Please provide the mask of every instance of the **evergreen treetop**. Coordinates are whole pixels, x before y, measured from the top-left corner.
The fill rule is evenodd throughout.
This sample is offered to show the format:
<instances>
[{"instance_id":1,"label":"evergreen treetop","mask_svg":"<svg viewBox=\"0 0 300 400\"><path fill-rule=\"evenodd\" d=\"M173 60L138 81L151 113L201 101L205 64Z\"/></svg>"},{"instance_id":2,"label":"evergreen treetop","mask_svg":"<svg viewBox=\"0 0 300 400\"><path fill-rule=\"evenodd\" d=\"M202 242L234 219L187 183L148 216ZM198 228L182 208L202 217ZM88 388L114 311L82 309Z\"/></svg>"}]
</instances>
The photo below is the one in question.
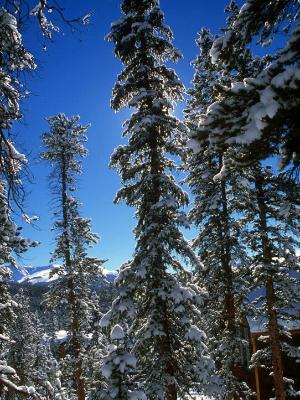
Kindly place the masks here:
<instances>
[{"instance_id":1,"label":"evergreen treetop","mask_svg":"<svg viewBox=\"0 0 300 400\"><path fill-rule=\"evenodd\" d=\"M241 54L245 54L245 50L255 43L265 47L282 36L285 44L275 52L270 50L271 56L267 56L264 68L255 75L249 74L240 78L238 73L235 80L227 91L225 98L211 105L201 123L204 130L212 131L211 140L213 146L217 128L219 131L219 141L248 147L241 161L248 163L252 160L264 159L271 155L279 154L281 160L280 169L291 165L292 173L299 173L299 122L296 111L299 107L299 88L300 80L299 63L300 49L299 7L296 0L289 1L281 0L275 3L266 1L254 0L247 0L237 14L235 20L222 36L216 39L210 51L212 62L233 73L239 70L239 62ZM258 35L258 43L254 42Z\"/></svg>"},{"instance_id":2,"label":"evergreen treetop","mask_svg":"<svg viewBox=\"0 0 300 400\"><path fill-rule=\"evenodd\" d=\"M188 204L188 196L176 182L173 175L176 170L176 159L182 155L186 132L182 123L173 116L174 102L182 99L183 87L174 71L165 65L167 61L177 61L181 55L171 44L172 34L170 29L164 22L164 17L158 1L124 1L121 7L124 16L113 24L108 39L114 42L116 54L125 66L113 91L112 107L117 110L125 106L136 109L126 123L123 135L128 137L128 144L117 148L111 159L111 166L117 169L121 175L123 186L117 194L116 201L124 200L127 204L136 208L137 225L134 231L137 243L133 259L122 265L117 284L121 293L114 302L111 310L102 320L104 325L120 324L132 346L131 352L137 359L136 380L149 399L175 399L179 395L183 396L192 390L205 391L208 375L212 364L207 355L204 333L196 326L196 315L195 304L202 302L201 292L197 285L188 283L191 277L184 265L198 266L198 260L179 228L188 226L186 215L180 208ZM130 398L130 390L128 386L126 397Z\"/></svg>"}]
</instances>

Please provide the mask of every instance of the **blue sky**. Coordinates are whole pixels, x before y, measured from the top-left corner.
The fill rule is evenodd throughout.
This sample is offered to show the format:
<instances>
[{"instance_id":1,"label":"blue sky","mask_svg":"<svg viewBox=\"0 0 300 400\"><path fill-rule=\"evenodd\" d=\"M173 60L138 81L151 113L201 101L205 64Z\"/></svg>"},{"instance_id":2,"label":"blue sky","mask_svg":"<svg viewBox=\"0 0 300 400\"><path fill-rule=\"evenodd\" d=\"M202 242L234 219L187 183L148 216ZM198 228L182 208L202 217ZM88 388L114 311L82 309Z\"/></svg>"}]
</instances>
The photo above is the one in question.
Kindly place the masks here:
<instances>
[{"instance_id":1,"label":"blue sky","mask_svg":"<svg viewBox=\"0 0 300 400\"><path fill-rule=\"evenodd\" d=\"M51 194L48 187L47 178L49 171L47 164L38 161L38 155L41 151L40 135L48 129L45 117L62 112L68 115L80 114L82 123L90 123L88 148L89 154L83 164L83 174L80 178L80 189L77 194L83 204L82 214L93 219L93 230L101 236L101 241L91 251L92 255L108 259L107 268L116 269L133 254L134 240L132 232L135 225L134 210L124 205L113 205L113 198L120 185L120 180L116 172L108 168L109 159L114 148L121 143L122 122L129 116L127 109L116 114L110 108L111 91L117 75L123 68L113 53L113 45L104 41L104 36L109 32L111 22L120 17L120 0L87 0L83 2L71 0L64 0L67 12L72 15L80 15L90 10L94 10L90 25L82 33L71 34L66 26L60 36L55 36L55 44L47 43L46 53L42 49L44 43L37 28L32 25L28 26L24 34L24 43L35 56L38 67L35 73L25 76L26 85L31 92L30 96L23 101L24 120L14 127L20 145L29 155L33 184L26 184L27 194L25 205L27 213L40 215L40 219L35 228L24 226L23 235L42 242L39 247L28 251L21 260L22 265L44 265L48 263L53 245L53 235L50 231L52 220ZM196 57L198 51L195 41L197 31L204 26L216 33L225 23L224 8L228 1L224 0L207 1L201 0L161 0L161 7L165 13L166 21L172 28L175 38L175 46L180 49L185 58L174 67L187 88L194 73L189 63ZM179 116L184 105L178 105ZM192 231L186 234L191 237Z\"/></svg>"}]
</instances>

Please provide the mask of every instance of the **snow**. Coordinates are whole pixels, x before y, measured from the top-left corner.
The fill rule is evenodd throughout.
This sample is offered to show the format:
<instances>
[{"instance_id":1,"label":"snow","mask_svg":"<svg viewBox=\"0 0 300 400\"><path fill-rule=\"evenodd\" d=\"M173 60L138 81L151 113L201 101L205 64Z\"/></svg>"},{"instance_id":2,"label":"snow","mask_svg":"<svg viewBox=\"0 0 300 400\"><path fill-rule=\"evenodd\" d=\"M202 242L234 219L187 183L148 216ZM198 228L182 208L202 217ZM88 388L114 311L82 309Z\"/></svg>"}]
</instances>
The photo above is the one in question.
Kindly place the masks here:
<instances>
[{"instance_id":1,"label":"snow","mask_svg":"<svg viewBox=\"0 0 300 400\"><path fill-rule=\"evenodd\" d=\"M283 88L287 86L288 85L293 87L295 85L292 82L294 79L298 81L300 80L300 68L298 68L293 66L289 66L285 68L285 70L281 73L277 74L271 81L271 85L272 85L277 88Z\"/></svg>"},{"instance_id":2,"label":"snow","mask_svg":"<svg viewBox=\"0 0 300 400\"><path fill-rule=\"evenodd\" d=\"M178 202L174 197L170 196L169 198L163 199L158 202L152 206L152 209L158 208L166 206L168 208L176 208L178 204ZM148 228L149 230L153 228L156 224L154 224L152 223Z\"/></svg>"},{"instance_id":3,"label":"snow","mask_svg":"<svg viewBox=\"0 0 300 400\"><path fill-rule=\"evenodd\" d=\"M7 374L15 375L16 373L16 371L12 368L6 365L0 365L0 373Z\"/></svg>"},{"instance_id":4,"label":"snow","mask_svg":"<svg viewBox=\"0 0 300 400\"><path fill-rule=\"evenodd\" d=\"M60 330L56 332L55 333L55 338L57 342L62 342L66 341L68 334L69 333L65 330Z\"/></svg>"},{"instance_id":5,"label":"snow","mask_svg":"<svg viewBox=\"0 0 300 400\"><path fill-rule=\"evenodd\" d=\"M133 368L136 368L136 365L137 361L135 357L136 356L132 356L134 355L127 353L129 354L125 354L122 358L124 363L129 366Z\"/></svg>"},{"instance_id":6,"label":"snow","mask_svg":"<svg viewBox=\"0 0 300 400\"><path fill-rule=\"evenodd\" d=\"M240 91L240 90L244 90L246 89L245 82L232 82L231 85L231 91L234 93L236 93Z\"/></svg>"},{"instance_id":7,"label":"snow","mask_svg":"<svg viewBox=\"0 0 300 400\"><path fill-rule=\"evenodd\" d=\"M291 210L291 204L287 202L280 204L278 211L277 211L279 216L284 218L288 218L290 214Z\"/></svg>"},{"instance_id":8,"label":"snow","mask_svg":"<svg viewBox=\"0 0 300 400\"><path fill-rule=\"evenodd\" d=\"M31 386L29 386L28 388L27 386L28 393L32 395L33 394L35 393L35 388Z\"/></svg>"},{"instance_id":9,"label":"snow","mask_svg":"<svg viewBox=\"0 0 300 400\"><path fill-rule=\"evenodd\" d=\"M137 36L133 33L131 33L127 35L122 38L121 42L123 43L127 41L129 41L135 38Z\"/></svg>"},{"instance_id":10,"label":"snow","mask_svg":"<svg viewBox=\"0 0 300 400\"><path fill-rule=\"evenodd\" d=\"M211 60L212 64L216 64L218 62L220 55L221 51L225 49L227 46L232 36L232 33L229 31L225 33L226 34L222 37L218 37L214 42L211 48L210 53Z\"/></svg>"},{"instance_id":11,"label":"snow","mask_svg":"<svg viewBox=\"0 0 300 400\"><path fill-rule=\"evenodd\" d=\"M114 282L118 275L118 272L114 270L110 270L103 268L102 267L102 271L104 276L106 280L112 283L114 283Z\"/></svg>"},{"instance_id":12,"label":"snow","mask_svg":"<svg viewBox=\"0 0 300 400\"><path fill-rule=\"evenodd\" d=\"M117 368L117 370L123 374L127 368L127 366L129 366L131 370L132 368L136 368L136 363L137 361L134 355L128 353L124 354L122 353L118 353L118 349L117 348L114 352L110 353L105 357L104 362L101 368L102 373L104 377L108 379L110 378L112 374L114 369Z\"/></svg>"},{"instance_id":13,"label":"snow","mask_svg":"<svg viewBox=\"0 0 300 400\"><path fill-rule=\"evenodd\" d=\"M277 112L279 108L279 105L274 98L276 96L272 89L268 87L262 91L260 96L260 100L261 102L265 107L265 112L268 117L269 115L269 118L273 118Z\"/></svg>"},{"instance_id":14,"label":"snow","mask_svg":"<svg viewBox=\"0 0 300 400\"><path fill-rule=\"evenodd\" d=\"M205 333L196 326L195 325L191 325L191 326L186 336L187 336L187 338L201 343L204 340L206 340L206 336Z\"/></svg>"},{"instance_id":15,"label":"snow","mask_svg":"<svg viewBox=\"0 0 300 400\"><path fill-rule=\"evenodd\" d=\"M110 335L112 340L119 340L124 339L125 335L123 328L121 326L117 324L112 328L111 333Z\"/></svg>"},{"instance_id":16,"label":"snow","mask_svg":"<svg viewBox=\"0 0 300 400\"><path fill-rule=\"evenodd\" d=\"M250 185L250 181L246 178L242 177L240 179L239 177L239 182L241 185L242 186L246 188L249 188L251 184Z\"/></svg>"},{"instance_id":17,"label":"snow","mask_svg":"<svg viewBox=\"0 0 300 400\"><path fill-rule=\"evenodd\" d=\"M222 108L219 102L218 101L211 103L207 110L207 114L214 113L219 112L217 111L222 111Z\"/></svg>"},{"instance_id":18,"label":"snow","mask_svg":"<svg viewBox=\"0 0 300 400\"><path fill-rule=\"evenodd\" d=\"M235 98L234 94L243 95L243 91L248 91L259 95L258 101L250 107L246 107L244 112L248 122L241 128L241 133L234 138L225 141L229 144L237 143L242 144L249 144L261 138L262 132L268 124L268 118L273 119L281 109L287 109L292 102L282 97L281 90L287 88L294 89L298 89L300 80L300 68L295 62L298 53L294 50L299 39L300 27L296 27L287 44L279 53L279 58L274 62L270 63L260 72L256 78L247 78L240 82L233 82L228 92ZM213 63L218 63L222 52L228 45L232 34L230 30L221 37L218 37L214 42L210 52L211 59ZM219 117L222 105L230 104L228 99L227 102L214 103L208 108L206 116L202 119L201 124L203 127L212 123ZM246 6L241 9L239 19L236 21L241 25L235 29L243 29L242 20L247 13L248 7L250 3L246 3Z\"/></svg>"},{"instance_id":19,"label":"snow","mask_svg":"<svg viewBox=\"0 0 300 400\"><path fill-rule=\"evenodd\" d=\"M243 144L248 144L260 138L262 134L262 130L266 127L267 123L264 118L269 117L270 119L274 118L280 107L279 103L276 100L276 94L269 85L266 88L260 91L260 101L256 103L249 109L248 116L247 120L248 122L242 134L236 137L235 142Z\"/></svg>"},{"instance_id":20,"label":"snow","mask_svg":"<svg viewBox=\"0 0 300 400\"><path fill-rule=\"evenodd\" d=\"M57 263L44 266L28 266L22 267L19 272L22 276L16 276L17 282L22 284L26 283L33 284L47 284L52 282L56 280L58 276L49 276L53 268L60 267ZM103 274L105 279L109 282L113 283L117 276L117 272L112 270L103 269Z\"/></svg>"},{"instance_id":21,"label":"snow","mask_svg":"<svg viewBox=\"0 0 300 400\"><path fill-rule=\"evenodd\" d=\"M223 38L221 37L219 38L217 38L213 44L213 45L210 51L211 60L213 64L216 64L219 58L220 52L220 50L219 49L222 44Z\"/></svg>"},{"instance_id":22,"label":"snow","mask_svg":"<svg viewBox=\"0 0 300 400\"><path fill-rule=\"evenodd\" d=\"M7 12L3 7L0 11L0 24L6 26L7 26L17 34L19 35L18 29L17 26L17 21L15 17L11 14Z\"/></svg>"},{"instance_id":23,"label":"snow","mask_svg":"<svg viewBox=\"0 0 300 400\"><path fill-rule=\"evenodd\" d=\"M4 148L4 149L12 159L20 162L21 163L25 164L27 163L27 159L25 155L19 152L15 147L11 141L8 140L2 144L2 148Z\"/></svg>"},{"instance_id":24,"label":"snow","mask_svg":"<svg viewBox=\"0 0 300 400\"><path fill-rule=\"evenodd\" d=\"M189 139L187 143L187 147L192 150L194 154L199 153L201 149L200 143L197 140L193 139Z\"/></svg>"},{"instance_id":25,"label":"snow","mask_svg":"<svg viewBox=\"0 0 300 400\"><path fill-rule=\"evenodd\" d=\"M243 4L239 12L240 15L238 16L240 16L244 13L249 10L250 6L250 3L246 2L247 3Z\"/></svg>"},{"instance_id":26,"label":"snow","mask_svg":"<svg viewBox=\"0 0 300 400\"><path fill-rule=\"evenodd\" d=\"M214 400L214 398L206 396L205 396L194 394L193 393L191 399L194 400Z\"/></svg>"},{"instance_id":27,"label":"snow","mask_svg":"<svg viewBox=\"0 0 300 400\"><path fill-rule=\"evenodd\" d=\"M129 390L129 400L146 400L147 398L144 392L140 391L136 391L130 392Z\"/></svg>"},{"instance_id":28,"label":"snow","mask_svg":"<svg viewBox=\"0 0 300 400\"><path fill-rule=\"evenodd\" d=\"M214 176L213 181L216 182L223 180L227 175L228 171L227 165L224 163L222 166L222 167L219 173Z\"/></svg>"},{"instance_id":29,"label":"snow","mask_svg":"<svg viewBox=\"0 0 300 400\"><path fill-rule=\"evenodd\" d=\"M107 379L109 379L112 373L112 369L111 364L104 364L101 368L102 375Z\"/></svg>"},{"instance_id":30,"label":"snow","mask_svg":"<svg viewBox=\"0 0 300 400\"><path fill-rule=\"evenodd\" d=\"M51 282L57 279L56 275L51 277L49 276L51 272L51 271L54 266L49 267L43 270L38 271L31 274L29 274L22 278L17 282L21 283L40 284L46 284Z\"/></svg>"},{"instance_id":31,"label":"snow","mask_svg":"<svg viewBox=\"0 0 300 400\"><path fill-rule=\"evenodd\" d=\"M151 26L148 22L144 21L145 22L136 22L132 24L132 28L137 28L137 32L139 32L143 30L152 30L152 24Z\"/></svg>"},{"instance_id":32,"label":"snow","mask_svg":"<svg viewBox=\"0 0 300 400\"><path fill-rule=\"evenodd\" d=\"M137 107L141 101L142 101L151 97L153 97L153 99L156 95L156 91L154 90L146 90L145 88L141 88L138 94L134 95L132 99L128 102L128 106L131 107Z\"/></svg>"}]
</instances>

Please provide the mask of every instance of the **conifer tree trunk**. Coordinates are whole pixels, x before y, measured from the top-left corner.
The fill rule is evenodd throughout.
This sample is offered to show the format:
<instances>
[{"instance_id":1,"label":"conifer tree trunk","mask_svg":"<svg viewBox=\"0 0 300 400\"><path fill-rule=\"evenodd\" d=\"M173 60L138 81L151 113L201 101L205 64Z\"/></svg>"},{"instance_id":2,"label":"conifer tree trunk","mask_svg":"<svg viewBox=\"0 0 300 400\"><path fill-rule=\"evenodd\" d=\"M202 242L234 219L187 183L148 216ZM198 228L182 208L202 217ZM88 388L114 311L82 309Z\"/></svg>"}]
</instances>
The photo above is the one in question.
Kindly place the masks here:
<instances>
[{"instance_id":1,"label":"conifer tree trunk","mask_svg":"<svg viewBox=\"0 0 300 400\"><path fill-rule=\"evenodd\" d=\"M50 178L53 193L58 203L55 210L55 221L53 227L58 234L55 239L56 245L51 261L57 261L61 264L52 273L59 275L60 279L55 280L47 295L47 302L51 311L59 315L63 314L65 318L62 322L69 338L68 345L64 351L68 356L65 361L65 374L64 378L68 381L71 374L72 396L78 400L85 400L91 388L90 381L83 364L83 357L82 353L86 343L82 339L84 334L88 334L92 329L92 310L95 305L91 290L91 283L98 278L103 261L93 257L89 257L87 253L87 247L97 242L98 236L91 231L91 219L81 217L79 210L80 203L74 194L77 188L76 178L82 171L81 159L86 156L87 152L84 144L87 140L85 133L90 125L79 125L80 116L73 116L69 118L63 113L57 114L59 115L47 118L51 130L43 134L42 139L45 149L40 156L44 160L50 162L53 168ZM85 360L93 362L94 352L86 354Z\"/></svg>"},{"instance_id":2,"label":"conifer tree trunk","mask_svg":"<svg viewBox=\"0 0 300 400\"><path fill-rule=\"evenodd\" d=\"M175 366L172 360L172 351L170 339L169 324L169 319L166 304L161 298L157 298L157 308L162 311L163 315L162 322L165 335L159 337L159 347L161 359L165 361L165 374L174 377L175 375ZM153 177L152 182L152 193L151 206L158 203L160 199L160 183L158 177L160 172L158 166L159 166L157 136L159 133L156 128L152 133L151 150L151 176ZM177 400L177 391L175 383L170 383L166 385L165 392L165 400ZM164 270L164 266L160 256L158 256L157 264L161 266L161 272ZM160 280L157 276L157 288L160 288ZM150 86L149 85L146 79L146 86ZM149 108L151 108L152 104L149 104Z\"/></svg>"},{"instance_id":3,"label":"conifer tree trunk","mask_svg":"<svg viewBox=\"0 0 300 400\"><path fill-rule=\"evenodd\" d=\"M71 322L72 343L75 360L74 381L75 383L77 396L78 400L85 400L85 384L84 380L82 376L82 362L80 356L81 346L80 342L78 338L79 328L79 322L77 316L76 298L74 290L74 284L72 279L69 279L68 284L69 293L68 300L70 306L72 311ZM62 152L62 166L61 170L62 176L62 204L63 226L65 234L65 252L64 256L67 270L70 270L72 268L72 264L70 250L70 245L68 235L69 228L68 217L67 187L67 178L66 163L65 158Z\"/></svg>"},{"instance_id":4,"label":"conifer tree trunk","mask_svg":"<svg viewBox=\"0 0 300 400\"><path fill-rule=\"evenodd\" d=\"M166 308L164 303L164 314L166 317L163 324L165 335L159 338L160 342L160 350L162 359L166 359L166 372L169 376L174 377L175 373L175 366L173 362L172 363L171 352L172 352L170 340L169 331L168 317L166 314ZM177 389L175 383L170 383L166 385L165 396L165 400L177 400Z\"/></svg>"},{"instance_id":5,"label":"conifer tree trunk","mask_svg":"<svg viewBox=\"0 0 300 400\"><path fill-rule=\"evenodd\" d=\"M272 361L273 375L275 394L277 400L286 400L286 395L283 378L283 373L282 354L280 341L279 328L277 320L277 314L275 308L275 302L276 300L273 283L272 276L268 276L266 283L266 295L269 324L268 322L271 347ZM262 176L258 174L255 179L259 215L259 219L261 234L261 240L263 255L263 262L267 264L271 262L272 257L270 247L267 229L267 220L266 215L267 211L264 196L263 180Z\"/></svg>"},{"instance_id":6,"label":"conifer tree trunk","mask_svg":"<svg viewBox=\"0 0 300 400\"><path fill-rule=\"evenodd\" d=\"M226 190L226 181L222 180L221 185L222 213L221 218L219 222L219 229L221 233L222 246L221 247L221 258L222 268L225 273L225 286L224 309L225 324L230 333L234 337L236 334L236 320L235 299L233 285L233 273L231 265L231 249L230 238L229 219L228 202ZM238 400L240 398L239 394L235 393L231 393L230 395L232 399ZM235 375L235 366L233 362L231 362L230 367L231 372ZM220 156L219 160L220 168L222 165L222 156Z\"/></svg>"},{"instance_id":7,"label":"conifer tree trunk","mask_svg":"<svg viewBox=\"0 0 300 400\"><path fill-rule=\"evenodd\" d=\"M223 180L221 183L222 203L222 218L223 230L222 261L222 265L223 269L226 274L226 289L224 306L225 316L228 328L233 335L235 332L235 306L233 290L233 274L232 269L230 263L230 249L229 236L230 234L228 224L228 211L226 189L226 184Z\"/></svg>"},{"instance_id":8,"label":"conifer tree trunk","mask_svg":"<svg viewBox=\"0 0 300 400\"><path fill-rule=\"evenodd\" d=\"M159 170L160 163L158 155L158 142L159 128L152 129L150 145L151 152L150 159L150 173L152 177L152 181L151 183L152 189L150 193L151 199L145 199L148 204L145 208L151 210L151 207L159 202L161 189L160 188L161 183L160 182L159 175L162 171ZM169 331L169 324L166 303L160 298L156 299L157 308L162 311L163 315L162 324L165 335L159 337L159 348L161 360L165 360L165 373L173 378L175 370L171 355L172 352ZM165 400L177 400L177 391L175 383L166 384L165 393ZM163 272L164 266L160 255L158 253L157 264L161 266L161 272ZM150 87L147 75L146 74L144 81L144 87L150 91ZM153 109L153 105L151 100L147 100L147 107L150 113ZM159 278L157 275L157 288L159 288L161 283ZM141 43L146 49L146 42L142 39ZM143 60L146 65L147 63L147 59L146 56ZM156 222L160 224L160 221Z\"/></svg>"},{"instance_id":9,"label":"conifer tree trunk","mask_svg":"<svg viewBox=\"0 0 300 400\"><path fill-rule=\"evenodd\" d=\"M221 186L222 212L221 218L219 222L219 227L220 237L222 245L221 250L221 258L222 268L226 275L226 289L224 303L224 311L225 319L228 328L231 333L235 335L235 303L233 291L233 273L230 262L231 262L230 238L229 225L229 221L228 203L226 191L226 181L222 180L220 184ZM222 155L219 158L219 162L220 168L222 165Z\"/></svg>"}]
</instances>

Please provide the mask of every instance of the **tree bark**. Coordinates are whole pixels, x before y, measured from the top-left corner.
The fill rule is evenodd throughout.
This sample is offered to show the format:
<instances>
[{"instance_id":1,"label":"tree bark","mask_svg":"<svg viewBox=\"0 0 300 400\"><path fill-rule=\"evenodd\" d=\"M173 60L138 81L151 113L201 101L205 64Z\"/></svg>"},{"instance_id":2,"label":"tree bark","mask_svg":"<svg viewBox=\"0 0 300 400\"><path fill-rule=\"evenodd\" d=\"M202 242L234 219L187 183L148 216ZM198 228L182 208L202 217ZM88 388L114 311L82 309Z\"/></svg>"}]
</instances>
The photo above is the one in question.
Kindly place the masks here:
<instances>
[{"instance_id":1,"label":"tree bark","mask_svg":"<svg viewBox=\"0 0 300 400\"><path fill-rule=\"evenodd\" d=\"M282 351L281 349L280 336L277 315L275 307L276 298L272 276L268 275L266 282L266 295L268 318L269 337L270 337L272 359L273 379L274 383L275 395L277 400L286 400L286 393L284 385L283 374ZM259 220L261 235L261 240L263 256L263 262L266 264L270 264L272 260L271 248L268 235L267 214L267 210L264 193L263 180L262 175L258 173L255 179L255 183L259 215Z\"/></svg>"},{"instance_id":2,"label":"tree bark","mask_svg":"<svg viewBox=\"0 0 300 400\"><path fill-rule=\"evenodd\" d=\"M237 332L236 313L234 287L233 280L234 282L233 272L231 264L231 243L230 238L231 234L229 224L229 219L228 200L226 190L227 181L222 180L220 184L222 206L221 217L219 221L219 232L221 243L221 264L223 272L225 276L225 280L224 311L224 324L232 337L236 336ZM232 400L238 400L241 398L240 394L233 392L227 394L226 398L230 398ZM230 370L234 377L238 378L236 374L236 364L233 360L230 365ZM221 168L223 160L221 155L219 158L219 167Z\"/></svg>"},{"instance_id":3,"label":"tree bark","mask_svg":"<svg viewBox=\"0 0 300 400\"><path fill-rule=\"evenodd\" d=\"M71 310L71 339L75 360L74 381L78 400L85 400L85 381L83 377L82 362L80 355L81 351L81 344L78 337L79 329L79 324L76 297L74 290L74 283L72 277L71 277L68 282L69 295L68 300ZM62 153L61 166L62 199L62 210L65 245L64 253L66 268L70 272L72 268L72 264L69 235L69 217L68 212L67 189L67 178L66 163L64 153Z\"/></svg>"},{"instance_id":4,"label":"tree bark","mask_svg":"<svg viewBox=\"0 0 300 400\"><path fill-rule=\"evenodd\" d=\"M164 316L163 321L163 325L165 336L161 336L159 339L160 343L160 350L162 359L166 359L165 367L165 371L168 376L175 378L175 369L176 367L171 357L172 353L169 324L169 318L166 307L166 303L158 299L158 305L162 311ZM177 400L177 389L175 383L170 383L166 385L165 394L165 400Z\"/></svg>"},{"instance_id":5,"label":"tree bark","mask_svg":"<svg viewBox=\"0 0 300 400\"><path fill-rule=\"evenodd\" d=\"M151 199L147 199L146 201L150 200L151 207L159 202L161 194L161 185L159 175L162 171L160 169L160 161L158 155L158 136L161 130L157 128L153 130L149 144L150 148L150 170L152 177L150 196ZM156 303L157 307L163 314L163 319L162 324L166 335L159 337L159 348L161 360L165 360L164 373L170 377L175 378L175 366L171 359L172 352L169 327L169 319L166 307L166 303L159 298L157 298ZM177 388L175 383L166 383L165 388L165 400L177 400ZM164 270L164 266L159 255L158 254L157 264L161 266L162 271ZM149 80L146 77L144 87L150 89ZM157 283L157 287L159 287L161 282L159 276L156 276ZM148 106L152 114L152 101L148 101ZM161 221L157 221L157 223L161 223Z\"/></svg>"},{"instance_id":6,"label":"tree bark","mask_svg":"<svg viewBox=\"0 0 300 400\"><path fill-rule=\"evenodd\" d=\"M233 273L230 262L231 257L230 252L230 248L229 237L230 235L228 223L228 217L227 198L226 194L225 183L223 182L221 183L222 189L222 194L223 222L224 226L223 231L223 241L226 241L222 246L222 266L224 271L226 275L226 290L224 303L225 315L226 320L228 328L230 332L235 333L236 326L235 319L235 302L233 290Z\"/></svg>"},{"instance_id":7,"label":"tree bark","mask_svg":"<svg viewBox=\"0 0 300 400\"><path fill-rule=\"evenodd\" d=\"M236 334L236 329L235 302L233 288L233 272L231 266L231 252L230 235L229 220L228 203L226 189L226 182L222 180L221 185L222 213L220 230L221 232L221 240L222 244L221 249L222 254L221 255L222 268L225 273L225 281L226 289L224 301L224 311L226 323L229 330L232 334ZM222 157L220 156L219 161L220 167L222 164Z\"/></svg>"}]
</instances>

